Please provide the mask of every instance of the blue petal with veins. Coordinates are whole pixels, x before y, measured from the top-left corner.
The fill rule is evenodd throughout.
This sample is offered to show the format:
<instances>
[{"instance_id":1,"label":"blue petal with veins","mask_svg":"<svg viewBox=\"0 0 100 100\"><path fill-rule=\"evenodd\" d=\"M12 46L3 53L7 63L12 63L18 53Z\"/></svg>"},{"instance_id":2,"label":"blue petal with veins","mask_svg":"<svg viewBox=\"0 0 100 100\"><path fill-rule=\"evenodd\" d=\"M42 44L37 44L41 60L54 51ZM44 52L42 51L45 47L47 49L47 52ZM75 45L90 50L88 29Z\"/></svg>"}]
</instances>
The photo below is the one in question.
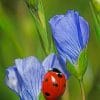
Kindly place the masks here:
<instances>
[{"instance_id":1,"label":"blue petal with veins","mask_svg":"<svg viewBox=\"0 0 100 100\"><path fill-rule=\"evenodd\" d=\"M64 15L57 15L50 19L49 24L50 22L51 28L53 33L52 34L57 48L58 52L62 57L65 62L67 61L65 60L68 60L73 63L77 63L76 62L80 53L83 49L84 48L86 47L89 37L89 27L88 23L84 18L80 16L78 12L71 10L70 10Z\"/></svg>"},{"instance_id":2,"label":"blue petal with veins","mask_svg":"<svg viewBox=\"0 0 100 100\"><path fill-rule=\"evenodd\" d=\"M6 84L19 95L21 100L38 100L38 96L40 92L41 88L41 84L42 78L44 74L44 69L40 66L42 66L40 62L34 57L30 57L23 59L19 59L15 60L15 66L13 67L11 67L7 69L6 80Z\"/></svg>"}]
</instances>

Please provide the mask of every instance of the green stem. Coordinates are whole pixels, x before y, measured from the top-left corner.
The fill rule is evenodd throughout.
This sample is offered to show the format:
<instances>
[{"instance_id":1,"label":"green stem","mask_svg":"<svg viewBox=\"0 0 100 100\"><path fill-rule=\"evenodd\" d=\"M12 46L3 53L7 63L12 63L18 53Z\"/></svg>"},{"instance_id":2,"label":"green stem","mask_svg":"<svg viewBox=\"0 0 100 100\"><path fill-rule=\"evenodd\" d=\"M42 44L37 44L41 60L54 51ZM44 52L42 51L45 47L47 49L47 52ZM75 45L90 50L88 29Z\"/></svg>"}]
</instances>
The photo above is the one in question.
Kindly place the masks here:
<instances>
[{"instance_id":1,"label":"green stem","mask_svg":"<svg viewBox=\"0 0 100 100\"><path fill-rule=\"evenodd\" d=\"M81 90L82 100L85 100L85 93L84 89L83 82L82 80L79 80L79 82Z\"/></svg>"},{"instance_id":2,"label":"green stem","mask_svg":"<svg viewBox=\"0 0 100 100\"><path fill-rule=\"evenodd\" d=\"M44 9L42 4L42 0L37 0L38 2L37 1L38 4L37 5L32 3L33 2L29 3L31 2L26 2L28 8L33 18L34 22L36 26L36 30L37 30L41 45L41 46L43 50L45 55L47 56L49 53L49 44L47 31L46 27L45 16ZM31 0L33 1L35 0Z\"/></svg>"}]
</instances>

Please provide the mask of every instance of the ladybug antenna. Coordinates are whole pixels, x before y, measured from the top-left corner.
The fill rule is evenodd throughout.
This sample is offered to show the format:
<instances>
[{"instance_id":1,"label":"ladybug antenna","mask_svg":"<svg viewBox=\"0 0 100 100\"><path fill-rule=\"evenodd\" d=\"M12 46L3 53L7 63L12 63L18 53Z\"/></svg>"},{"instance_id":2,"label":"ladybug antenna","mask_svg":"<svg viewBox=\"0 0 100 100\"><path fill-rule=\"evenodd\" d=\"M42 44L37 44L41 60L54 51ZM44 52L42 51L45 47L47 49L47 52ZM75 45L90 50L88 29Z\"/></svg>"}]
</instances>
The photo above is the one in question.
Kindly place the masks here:
<instances>
[{"instance_id":1,"label":"ladybug antenna","mask_svg":"<svg viewBox=\"0 0 100 100\"><path fill-rule=\"evenodd\" d=\"M57 68L53 68L52 71L54 72L61 73Z\"/></svg>"}]
</instances>

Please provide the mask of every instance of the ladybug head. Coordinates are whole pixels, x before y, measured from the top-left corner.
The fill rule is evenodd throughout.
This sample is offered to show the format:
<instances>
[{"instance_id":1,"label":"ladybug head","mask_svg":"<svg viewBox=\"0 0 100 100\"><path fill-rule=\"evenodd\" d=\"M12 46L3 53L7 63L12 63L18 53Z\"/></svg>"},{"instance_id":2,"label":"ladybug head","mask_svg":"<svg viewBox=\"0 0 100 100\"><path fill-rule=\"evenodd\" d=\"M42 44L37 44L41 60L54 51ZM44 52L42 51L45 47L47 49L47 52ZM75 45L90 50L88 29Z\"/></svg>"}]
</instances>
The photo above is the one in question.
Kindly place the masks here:
<instances>
[{"instance_id":1,"label":"ladybug head","mask_svg":"<svg viewBox=\"0 0 100 100\"><path fill-rule=\"evenodd\" d=\"M58 73L62 73L56 68L53 68L51 71Z\"/></svg>"}]
</instances>

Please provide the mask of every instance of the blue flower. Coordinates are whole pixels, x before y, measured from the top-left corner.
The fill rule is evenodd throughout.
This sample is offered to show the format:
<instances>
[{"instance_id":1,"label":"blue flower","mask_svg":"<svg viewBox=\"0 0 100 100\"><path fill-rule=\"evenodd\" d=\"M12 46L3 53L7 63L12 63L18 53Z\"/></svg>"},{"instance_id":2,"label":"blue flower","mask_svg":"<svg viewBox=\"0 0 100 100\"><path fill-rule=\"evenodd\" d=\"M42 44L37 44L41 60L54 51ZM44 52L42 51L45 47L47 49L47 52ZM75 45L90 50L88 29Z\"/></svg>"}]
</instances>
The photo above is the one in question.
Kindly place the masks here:
<instances>
[{"instance_id":1,"label":"blue flower","mask_svg":"<svg viewBox=\"0 0 100 100\"><path fill-rule=\"evenodd\" d=\"M79 56L82 50L86 47L89 37L89 26L87 22L84 18L80 16L78 12L71 10L70 10L64 15L57 15L50 19L49 23L50 23L53 34L52 33L57 49L59 54L61 55L65 62L67 61L65 60L69 60L72 64L76 63Z\"/></svg>"},{"instance_id":2,"label":"blue flower","mask_svg":"<svg viewBox=\"0 0 100 100\"><path fill-rule=\"evenodd\" d=\"M28 57L24 59L16 59L15 61L15 65L11 67L9 67L6 71L6 83L8 87L14 91L19 95L21 100L38 100L38 97L41 91L41 86L44 74L49 70L53 70L51 69L56 68L59 70L63 73L65 74L65 75L67 79L67 73L65 67L65 65L63 61L60 56L54 54L50 54L42 63L36 58L32 56L30 57Z\"/></svg>"}]
</instances>

